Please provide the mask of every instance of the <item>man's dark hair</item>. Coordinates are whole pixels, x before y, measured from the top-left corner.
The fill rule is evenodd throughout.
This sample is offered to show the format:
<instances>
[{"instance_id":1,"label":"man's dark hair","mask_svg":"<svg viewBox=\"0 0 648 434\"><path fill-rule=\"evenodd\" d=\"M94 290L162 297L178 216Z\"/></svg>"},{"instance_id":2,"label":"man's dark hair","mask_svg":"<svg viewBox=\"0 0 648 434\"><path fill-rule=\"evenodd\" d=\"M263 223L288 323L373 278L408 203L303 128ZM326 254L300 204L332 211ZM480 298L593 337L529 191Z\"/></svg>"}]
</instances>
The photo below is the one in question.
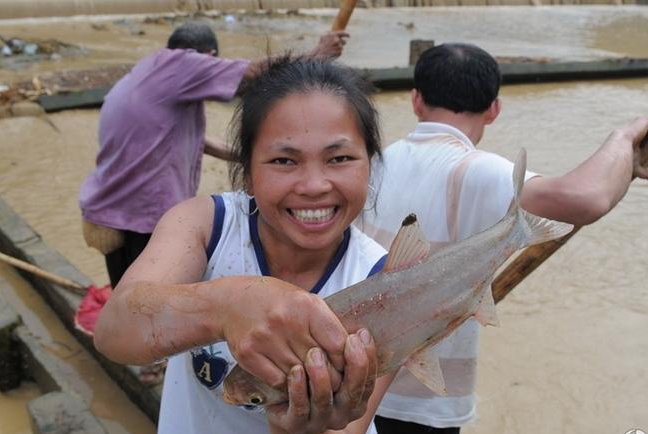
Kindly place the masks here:
<instances>
[{"instance_id":1,"label":"man's dark hair","mask_svg":"<svg viewBox=\"0 0 648 434\"><path fill-rule=\"evenodd\" d=\"M216 56L218 53L218 43L214 32L209 25L199 22L193 21L189 21L176 28L169 38L167 44L167 48L172 49L194 49L201 53L210 53L213 51Z\"/></svg>"},{"instance_id":2,"label":"man's dark hair","mask_svg":"<svg viewBox=\"0 0 648 434\"><path fill-rule=\"evenodd\" d=\"M414 76L415 87L422 97L425 104L430 107L441 107L457 113L465 112L480 113L488 109L497 97L501 82L501 73L496 60L484 50L474 45L457 43L448 43L433 47L423 52L416 64Z\"/></svg>"},{"instance_id":3,"label":"man's dark hair","mask_svg":"<svg viewBox=\"0 0 648 434\"><path fill-rule=\"evenodd\" d=\"M354 70L346 66L328 60L286 55L281 57L270 59L259 75L245 87L230 126L230 132L235 160L230 165L230 177L234 188L242 188L250 174L252 153L262 122L279 101L291 95L319 92L336 96L344 100L353 113L359 131L363 137L369 158L381 156L381 141L378 114L369 96L372 86Z\"/></svg>"}]
</instances>

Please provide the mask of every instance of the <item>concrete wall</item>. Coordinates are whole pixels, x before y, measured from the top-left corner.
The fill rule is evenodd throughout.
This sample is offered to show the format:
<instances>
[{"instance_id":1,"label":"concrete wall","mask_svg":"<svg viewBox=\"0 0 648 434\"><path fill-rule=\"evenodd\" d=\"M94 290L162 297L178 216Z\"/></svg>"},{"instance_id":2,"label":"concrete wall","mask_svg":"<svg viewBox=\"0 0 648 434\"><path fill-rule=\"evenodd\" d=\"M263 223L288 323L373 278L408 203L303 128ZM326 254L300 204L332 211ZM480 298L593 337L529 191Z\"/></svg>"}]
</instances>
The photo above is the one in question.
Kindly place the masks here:
<instances>
[{"instance_id":1,"label":"concrete wall","mask_svg":"<svg viewBox=\"0 0 648 434\"><path fill-rule=\"evenodd\" d=\"M247 10L268 9L323 8L337 8L340 4L340 0L0 0L0 19L36 17L109 14L130 14L188 12L212 10L228 10L243 9ZM507 5L529 5L614 4L648 4L648 0L359 0L358 7L460 6Z\"/></svg>"}]
</instances>

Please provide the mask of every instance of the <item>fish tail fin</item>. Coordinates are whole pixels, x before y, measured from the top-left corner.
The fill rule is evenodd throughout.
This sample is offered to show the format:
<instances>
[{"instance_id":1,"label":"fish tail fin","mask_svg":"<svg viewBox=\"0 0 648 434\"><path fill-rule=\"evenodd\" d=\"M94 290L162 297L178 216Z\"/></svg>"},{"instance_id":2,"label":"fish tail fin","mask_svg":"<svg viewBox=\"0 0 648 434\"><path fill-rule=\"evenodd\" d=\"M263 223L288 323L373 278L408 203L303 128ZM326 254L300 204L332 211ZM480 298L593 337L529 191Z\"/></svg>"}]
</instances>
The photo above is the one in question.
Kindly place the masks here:
<instances>
[{"instance_id":1,"label":"fish tail fin","mask_svg":"<svg viewBox=\"0 0 648 434\"><path fill-rule=\"evenodd\" d=\"M508 212L509 215L517 215L524 234L522 241L521 247L537 244L558 238L567 234L573 229L573 225L548 219L534 215L522 209L520 205L521 194L524 183L526 171L526 151L523 147L519 153L514 164L513 177L513 183L514 193L513 202Z\"/></svg>"},{"instance_id":2,"label":"fish tail fin","mask_svg":"<svg viewBox=\"0 0 648 434\"><path fill-rule=\"evenodd\" d=\"M532 245L541 243L555 239L566 235L573 230L573 225L566 223L560 222L545 218L540 217L520 209L520 213L522 217L525 235L524 245Z\"/></svg>"}]
</instances>

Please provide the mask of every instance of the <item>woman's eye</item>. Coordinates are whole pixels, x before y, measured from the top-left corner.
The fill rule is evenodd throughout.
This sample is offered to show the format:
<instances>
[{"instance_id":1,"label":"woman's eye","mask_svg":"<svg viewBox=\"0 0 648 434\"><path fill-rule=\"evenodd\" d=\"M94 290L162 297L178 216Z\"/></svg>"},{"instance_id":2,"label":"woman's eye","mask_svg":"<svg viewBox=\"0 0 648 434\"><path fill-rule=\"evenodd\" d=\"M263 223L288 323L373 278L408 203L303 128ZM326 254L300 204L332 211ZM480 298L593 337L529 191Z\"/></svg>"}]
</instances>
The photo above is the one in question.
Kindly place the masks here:
<instances>
[{"instance_id":1,"label":"woman's eye","mask_svg":"<svg viewBox=\"0 0 648 434\"><path fill-rule=\"evenodd\" d=\"M342 163L347 161L351 161L353 158L347 155L341 155L343 156L339 156L333 157L330 161L330 162L335 163Z\"/></svg>"},{"instance_id":2,"label":"woman's eye","mask_svg":"<svg viewBox=\"0 0 648 434\"><path fill-rule=\"evenodd\" d=\"M281 157L283 158L276 158L272 160L271 161L272 164L285 165L295 164L294 163L294 161L288 158Z\"/></svg>"}]
</instances>

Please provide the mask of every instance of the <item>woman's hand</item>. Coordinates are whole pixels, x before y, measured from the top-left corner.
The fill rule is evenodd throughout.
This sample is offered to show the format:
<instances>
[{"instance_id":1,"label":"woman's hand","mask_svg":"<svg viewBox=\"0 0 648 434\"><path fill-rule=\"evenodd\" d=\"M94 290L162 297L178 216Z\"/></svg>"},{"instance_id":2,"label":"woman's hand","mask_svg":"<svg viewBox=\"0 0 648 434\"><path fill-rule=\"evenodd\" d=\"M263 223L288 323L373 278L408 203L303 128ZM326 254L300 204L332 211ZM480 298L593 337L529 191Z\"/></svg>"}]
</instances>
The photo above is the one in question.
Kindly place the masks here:
<instances>
[{"instance_id":1,"label":"woman's hand","mask_svg":"<svg viewBox=\"0 0 648 434\"><path fill-rule=\"evenodd\" d=\"M223 336L241 367L273 387L278 387L286 384L286 376L293 366L302 365L308 351L315 346L321 348L334 367L341 372L345 365L344 349L348 334L336 316L321 298L289 283L270 277L251 278L247 287L229 292L230 299L226 310L221 313L224 317L222 323Z\"/></svg>"},{"instance_id":2,"label":"woman's hand","mask_svg":"<svg viewBox=\"0 0 648 434\"><path fill-rule=\"evenodd\" d=\"M289 403L266 407L268 421L273 433L307 434L323 432L330 429L338 430L364 415L367 409L367 402L374 388L377 368L376 350L374 342L367 330L361 329L358 333L348 336L344 350L345 364L344 379L337 391L333 389L326 365L326 360L322 351L313 347L308 353L304 366L297 365L292 368L288 377Z\"/></svg>"}]
</instances>

